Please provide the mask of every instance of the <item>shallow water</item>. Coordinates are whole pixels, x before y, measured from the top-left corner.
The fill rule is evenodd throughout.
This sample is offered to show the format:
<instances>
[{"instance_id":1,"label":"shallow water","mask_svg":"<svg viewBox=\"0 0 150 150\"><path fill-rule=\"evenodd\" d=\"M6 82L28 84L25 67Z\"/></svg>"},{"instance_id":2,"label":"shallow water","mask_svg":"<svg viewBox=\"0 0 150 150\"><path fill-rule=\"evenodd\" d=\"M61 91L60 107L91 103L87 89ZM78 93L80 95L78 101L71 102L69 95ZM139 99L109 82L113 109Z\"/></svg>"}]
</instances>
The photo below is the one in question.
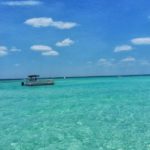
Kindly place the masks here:
<instances>
[{"instance_id":1,"label":"shallow water","mask_svg":"<svg viewBox=\"0 0 150 150\"><path fill-rule=\"evenodd\" d=\"M55 80L56 84L54 86L24 87L20 86L20 81L0 81L0 150L150 150L150 77L125 77L117 78L111 77L109 78L84 78L60 80Z\"/></svg>"}]
</instances>

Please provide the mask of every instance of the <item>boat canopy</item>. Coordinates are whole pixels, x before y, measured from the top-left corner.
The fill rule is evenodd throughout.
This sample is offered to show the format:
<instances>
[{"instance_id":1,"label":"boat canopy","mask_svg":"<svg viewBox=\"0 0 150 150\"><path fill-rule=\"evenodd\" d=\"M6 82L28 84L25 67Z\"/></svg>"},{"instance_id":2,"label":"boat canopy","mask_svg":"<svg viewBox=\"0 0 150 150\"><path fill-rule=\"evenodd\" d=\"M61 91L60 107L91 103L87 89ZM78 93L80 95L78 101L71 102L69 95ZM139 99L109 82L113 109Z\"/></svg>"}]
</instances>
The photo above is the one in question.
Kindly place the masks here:
<instances>
[{"instance_id":1,"label":"boat canopy","mask_svg":"<svg viewBox=\"0 0 150 150\"><path fill-rule=\"evenodd\" d=\"M28 78L35 78L36 76L36 78L40 76L38 75L28 75Z\"/></svg>"},{"instance_id":2,"label":"boat canopy","mask_svg":"<svg viewBox=\"0 0 150 150\"><path fill-rule=\"evenodd\" d=\"M40 75L29 75L28 78L29 81L36 81L39 76Z\"/></svg>"}]
</instances>

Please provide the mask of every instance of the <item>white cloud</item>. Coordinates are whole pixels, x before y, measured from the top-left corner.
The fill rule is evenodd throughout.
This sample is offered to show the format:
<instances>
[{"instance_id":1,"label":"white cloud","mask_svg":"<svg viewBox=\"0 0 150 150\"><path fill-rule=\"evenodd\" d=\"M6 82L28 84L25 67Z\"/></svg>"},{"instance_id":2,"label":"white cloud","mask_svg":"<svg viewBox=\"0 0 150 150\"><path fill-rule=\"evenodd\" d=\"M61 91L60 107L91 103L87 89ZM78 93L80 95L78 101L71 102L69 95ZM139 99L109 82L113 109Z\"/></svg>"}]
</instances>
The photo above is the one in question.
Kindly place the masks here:
<instances>
[{"instance_id":1,"label":"white cloud","mask_svg":"<svg viewBox=\"0 0 150 150\"><path fill-rule=\"evenodd\" d=\"M11 1L3 2L0 4L11 6L31 6L40 5L43 3L41 1L35 0L26 0L22 1Z\"/></svg>"},{"instance_id":2,"label":"white cloud","mask_svg":"<svg viewBox=\"0 0 150 150\"><path fill-rule=\"evenodd\" d=\"M53 24L52 22L51 26L61 29L70 29L78 25L76 24L78 23L73 22L69 22L57 21L53 21Z\"/></svg>"},{"instance_id":3,"label":"white cloud","mask_svg":"<svg viewBox=\"0 0 150 150\"><path fill-rule=\"evenodd\" d=\"M92 64L93 62L92 61L88 61L87 64Z\"/></svg>"},{"instance_id":4,"label":"white cloud","mask_svg":"<svg viewBox=\"0 0 150 150\"><path fill-rule=\"evenodd\" d=\"M125 51L129 51L133 50L133 47L129 45L123 45L119 46L116 46L114 50L114 52L120 52Z\"/></svg>"},{"instance_id":5,"label":"white cloud","mask_svg":"<svg viewBox=\"0 0 150 150\"><path fill-rule=\"evenodd\" d=\"M25 21L25 24L35 27L38 27L36 28L41 27L46 27L50 26L53 22L52 18L40 17L42 18L32 18Z\"/></svg>"},{"instance_id":6,"label":"white cloud","mask_svg":"<svg viewBox=\"0 0 150 150\"><path fill-rule=\"evenodd\" d=\"M123 62L134 62L136 59L133 57L128 57L121 60Z\"/></svg>"},{"instance_id":7,"label":"white cloud","mask_svg":"<svg viewBox=\"0 0 150 150\"><path fill-rule=\"evenodd\" d=\"M15 47L13 47L9 50L12 52L21 52L22 50Z\"/></svg>"},{"instance_id":8,"label":"white cloud","mask_svg":"<svg viewBox=\"0 0 150 150\"><path fill-rule=\"evenodd\" d=\"M6 46L0 46L0 57L4 56L8 54L8 50Z\"/></svg>"},{"instance_id":9,"label":"white cloud","mask_svg":"<svg viewBox=\"0 0 150 150\"><path fill-rule=\"evenodd\" d=\"M47 56L56 56L60 54L58 52L53 50L54 51L42 52L42 55Z\"/></svg>"},{"instance_id":10,"label":"white cloud","mask_svg":"<svg viewBox=\"0 0 150 150\"><path fill-rule=\"evenodd\" d=\"M78 25L76 24L78 23L72 22L67 22L59 21L55 21L51 18L43 17L39 17L41 18L33 18L29 19L24 22L26 24L37 28L42 27L47 27L51 26L59 29L70 29Z\"/></svg>"},{"instance_id":11,"label":"white cloud","mask_svg":"<svg viewBox=\"0 0 150 150\"><path fill-rule=\"evenodd\" d=\"M62 41L56 43L56 46L61 47L72 46L70 45L74 44L74 41L69 38L67 38Z\"/></svg>"},{"instance_id":12,"label":"white cloud","mask_svg":"<svg viewBox=\"0 0 150 150\"><path fill-rule=\"evenodd\" d=\"M30 47L31 50L38 51L42 51L40 52L45 51L52 51L53 50L50 46L44 45L34 45Z\"/></svg>"},{"instance_id":13,"label":"white cloud","mask_svg":"<svg viewBox=\"0 0 150 150\"><path fill-rule=\"evenodd\" d=\"M47 56L55 56L59 55L59 53L51 48L50 46L44 45L34 45L30 47L31 50L41 52L42 55Z\"/></svg>"},{"instance_id":14,"label":"white cloud","mask_svg":"<svg viewBox=\"0 0 150 150\"><path fill-rule=\"evenodd\" d=\"M21 52L21 49L19 49L15 47L13 47L9 49L5 46L0 46L0 56L4 56L8 54L8 52Z\"/></svg>"},{"instance_id":15,"label":"white cloud","mask_svg":"<svg viewBox=\"0 0 150 150\"><path fill-rule=\"evenodd\" d=\"M150 37L144 37L140 38L135 38L131 40L132 43L136 45L149 45L150 43Z\"/></svg>"},{"instance_id":16,"label":"white cloud","mask_svg":"<svg viewBox=\"0 0 150 150\"><path fill-rule=\"evenodd\" d=\"M0 46L0 51L7 51L8 50L6 46Z\"/></svg>"},{"instance_id":17,"label":"white cloud","mask_svg":"<svg viewBox=\"0 0 150 150\"><path fill-rule=\"evenodd\" d=\"M113 64L114 59L110 59L110 60L104 58L100 58L98 61L98 65L107 66L112 66Z\"/></svg>"},{"instance_id":18,"label":"white cloud","mask_svg":"<svg viewBox=\"0 0 150 150\"><path fill-rule=\"evenodd\" d=\"M3 56L7 55L9 53L5 51L0 51L0 57Z\"/></svg>"},{"instance_id":19,"label":"white cloud","mask_svg":"<svg viewBox=\"0 0 150 150\"><path fill-rule=\"evenodd\" d=\"M98 60L100 63L104 63L107 62L107 59L103 58L101 58Z\"/></svg>"},{"instance_id":20,"label":"white cloud","mask_svg":"<svg viewBox=\"0 0 150 150\"><path fill-rule=\"evenodd\" d=\"M146 60L142 60L140 61L141 65L146 66L150 66L150 62Z\"/></svg>"},{"instance_id":21,"label":"white cloud","mask_svg":"<svg viewBox=\"0 0 150 150\"><path fill-rule=\"evenodd\" d=\"M21 65L19 64L14 64L15 67L19 67Z\"/></svg>"}]
</instances>

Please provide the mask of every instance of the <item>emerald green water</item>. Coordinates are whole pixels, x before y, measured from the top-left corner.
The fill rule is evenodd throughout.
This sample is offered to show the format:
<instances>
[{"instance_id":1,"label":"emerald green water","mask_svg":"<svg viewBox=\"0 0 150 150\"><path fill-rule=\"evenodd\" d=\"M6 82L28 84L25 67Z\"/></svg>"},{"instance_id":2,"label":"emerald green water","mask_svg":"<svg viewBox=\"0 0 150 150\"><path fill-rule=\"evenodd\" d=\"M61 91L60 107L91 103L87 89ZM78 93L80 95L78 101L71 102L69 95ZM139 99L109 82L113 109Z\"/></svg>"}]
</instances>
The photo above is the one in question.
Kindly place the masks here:
<instances>
[{"instance_id":1,"label":"emerald green water","mask_svg":"<svg viewBox=\"0 0 150 150\"><path fill-rule=\"evenodd\" d=\"M122 77L120 78L81 78L77 79L55 80L56 84L54 86L24 87L20 86L20 81L0 81L0 150L150 150L150 77Z\"/></svg>"}]
</instances>

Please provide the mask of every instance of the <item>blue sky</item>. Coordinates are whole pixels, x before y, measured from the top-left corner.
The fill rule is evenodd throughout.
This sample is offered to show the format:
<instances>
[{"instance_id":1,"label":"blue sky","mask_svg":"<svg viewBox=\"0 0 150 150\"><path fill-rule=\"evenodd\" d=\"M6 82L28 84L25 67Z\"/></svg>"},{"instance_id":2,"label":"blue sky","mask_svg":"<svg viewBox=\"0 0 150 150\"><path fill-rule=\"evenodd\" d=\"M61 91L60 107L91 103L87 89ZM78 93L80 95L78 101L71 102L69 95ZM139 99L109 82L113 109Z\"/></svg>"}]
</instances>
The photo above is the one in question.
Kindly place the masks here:
<instances>
[{"instance_id":1,"label":"blue sky","mask_svg":"<svg viewBox=\"0 0 150 150\"><path fill-rule=\"evenodd\" d=\"M92 75L136 74L142 74L150 73L150 8L149 10L150 1L146 0L145 1L141 0L106 0L60 0L21 0L17 1L5 0L0 2L0 78L12 78L25 77L29 74L39 74L42 76L69 76Z\"/></svg>"}]
</instances>

